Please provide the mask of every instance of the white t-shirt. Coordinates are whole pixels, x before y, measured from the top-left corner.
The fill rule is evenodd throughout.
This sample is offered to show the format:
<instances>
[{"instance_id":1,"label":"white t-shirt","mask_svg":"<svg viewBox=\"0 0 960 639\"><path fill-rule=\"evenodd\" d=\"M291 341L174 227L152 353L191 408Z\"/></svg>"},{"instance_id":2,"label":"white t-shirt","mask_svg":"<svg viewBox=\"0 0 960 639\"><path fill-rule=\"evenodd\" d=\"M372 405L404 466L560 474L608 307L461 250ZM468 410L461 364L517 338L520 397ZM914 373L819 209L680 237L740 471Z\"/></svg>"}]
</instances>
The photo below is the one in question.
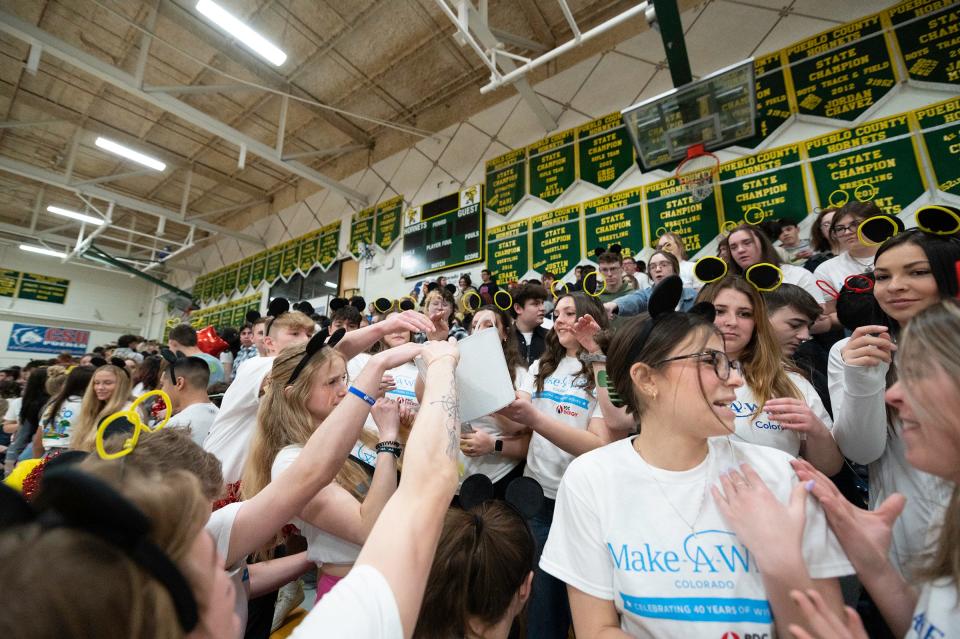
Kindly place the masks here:
<instances>
[{"instance_id":1,"label":"white t-shirt","mask_svg":"<svg viewBox=\"0 0 960 639\"><path fill-rule=\"evenodd\" d=\"M217 551L221 559L225 561L229 551L231 535L237 514L244 502L236 502L227 505L222 508L212 512L205 526L206 531L211 535L216 545ZM238 638L243 636L247 620L249 592L249 577L245 558L241 558L235 565L225 567L235 588L235 610L240 620Z\"/></svg>"},{"instance_id":2,"label":"white t-shirt","mask_svg":"<svg viewBox=\"0 0 960 639\"><path fill-rule=\"evenodd\" d=\"M621 629L634 637L719 639L724 636L775 637L772 613L756 562L720 514L710 490L724 470L748 461L779 500L786 503L797 478L789 464L789 456L772 448L712 438L706 459L692 470L673 472L652 467L634 450L631 437L581 455L568 468L560 488L550 534L539 565L545 571L593 597L614 601L621 618ZM813 579L836 577L854 572L830 529L816 500L807 498L802 552Z\"/></svg>"},{"instance_id":3,"label":"white t-shirt","mask_svg":"<svg viewBox=\"0 0 960 639\"><path fill-rule=\"evenodd\" d=\"M814 271L814 278L829 282L839 294L847 277L873 271L874 267L874 257L862 258L857 259L850 256L849 252L844 252L820 264Z\"/></svg>"},{"instance_id":4,"label":"white t-shirt","mask_svg":"<svg viewBox=\"0 0 960 639\"><path fill-rule=\"evenodd\" d=\"M4 421L9 422L18 422L22 404L22 397L17 397L8 399L7 408L3 418Z\"/></svg>"},{"instance_id":5,"label":"white t-shirt","mask_svg":"<svg viewBox=\"0 0 960 639\"><path fill-rule=\"evenodd\" d=\"M366 639L399 639L403 637L403 630L396 599L385 578L377 569L369 565L360 565L355 567L326 594L313 608L302 622L293 630L292 639L313 639L317 637L342 638L354 637Z\"/></svg>"},{"instance_id":6,"label":"white t-shirt","mask_svg":"<svg viewBox=\"0 0 960 639\"><path fill-rule=\"evenodd\" d=\"M804 268L784 263L779 266L783 274L783 283L787 283L796 285L807 291L819 304L828 301L827 295L816 284L816 279L812 273Z\"/></svg>"},{"instance_id":7,"label":"white t-shirt","mask_svg":"<svg viewBox=\"0 0 960 639\"><path fill-rule=\"evenodd\" d=\"M539 369L540 360L533 362L519 390L530 394L534 408L574 428L586 431L591 417L603 418L595 394L584 389L588 379L584 376L574 377L583 367L577 358L567 356L561 361L556 370L544 380L543 392L536 392L535 378ZM538 433L533 433L529 447L524 475L535 479L540 483L547 498L555 499L563 472L575 457L555 445ZM589 368L585 375L591 375Z\"/></svg>"},{"instance_id":8,"label":"white t-shirt","mask_svg":"<svg viewBox=\"0 0 960 639\"><path fill-rule=\"evenodd\" d=\"M460 477L461 485L463 480L472 475L477 474L484 474L493 482L497 482L511 472L520 462L519 460L491 453L486 455L473 457L464 455L462 451L459 451L459 459L461 472ZM483 431L497 438L503 435L494 416L488 415L469 422L471 428L476 431ZM515 389L520 390L527 373L526 368L518 368L515 377Z\"/></svg>"},{"instance_id":9,"label":"white t-shirt","mask_svg":"<svg viewBox=\"0 0 960 639\"><path fill-rule=\"evenodd\" d=\"M696 276L694 272L695 268L695 263L687 260L683 260L679 262L680 270L679 275L681 278L684 287L698 289L702 287L703 283Z\"/></svg>"},{"instance_id":10,"label":"white t-shirt","mask_svg":"<svg viewBox=\"0 0 960 639\"><path fill-rule=\"evenodd\" d=\"M393 376L396 389L385 393L385 397L406 405L416 412L419 408L419 402L416 397L415 388L418 372L416 365L411 362L407 362L398 367L386 371L385 375ZM351 381L357 378L372 356L366 353L361 353L350 360L347 365L348 376ZM373 433L379 433L372 416L368 414L363 427ZM375 466L375 458L371 465ZM361 457L355 452L356 456Z\"/></svg>"},{"instance_id":11,"label":"white t-shirt","mask_svg":"<svg viewBox=\"0 0 960 639\"><path fill-rule=\"evenodd\" d=\"M758 411L758 405L751 388L745 384L735 389L737 399L731 406L735 416L736 437L750 443L777 448L795 457L799 454L802 436L795 431L784 429L763 410ZM832 430L833 422L812 384L800 375L793 372L787 372L787 375L800 392L803 400L828 429Z\"/></svg>"},{"instance_id":12,"label":"white t-shirt","mask_svg":"<svg viewBox=\"0 0 960 639\"><path fill-rule=\"evenodd\" d=\"M950 578L942 578L932 582L925 582L921 590L917 605L915 609L911 625L908 630L905 639L945 639L949 637L957 637L957 632L960 628L960 602L956 586Z\"/></svg>"},{"instance_id":13,"label":"white t-shirt","mask_svg":"<svg viewBox=\"0 0 960 639\"><path fill-rule=\"evenodd\" d=\"M71 441L71 430L79 419L82 402L82 396L71 396L64 401L59 408L56 415L51 417L45 417L43 421L42 442L44 449L63 448L69 448Z\"/></svg>"},{"instance_id":14,"label":"white t-shirt","mask_svg":"<svg viewBox=\"0 0 960 639\"><path fill-rule=\"evenodd\" d=\"M221 462L225 484L229 484L240 480L250 445L252 435L255 431L261 385L272 367L274 357L255 357L246 362L226 391L222 400L220 410L213 422L203 442L203 449L216 455Z\"/></svg>"},{"instance_id":15,"label":"white t-shirt","mask_svg":"<svg viewBox=\"0 0 960 639\"><path fill-rule=\"evenodd\" d=\"M360 550L360 546L344 540L324 531L313 525L298 518L294 518L291 522L300 529L301 533L308 543L307 558L318 564L330 563L335 564L352 564L356 559ZM271 469L271 479L274 480L295 461L302 450L301 446L291 445L283 448L278 452Z\"/></svg>"},{"instance_id":16,"label":"white t-shirt","mask_svg":"<svg viewBox=\"0 0 960 639\"><path fill-rule=\"evenodd\" d=\"M171 417L166 427L187 428L191 429L191 437L195 443L202 446L211 427L219 412L217 406L210 402L203 402L190 405Z\"/></svg>"}]
</instances>

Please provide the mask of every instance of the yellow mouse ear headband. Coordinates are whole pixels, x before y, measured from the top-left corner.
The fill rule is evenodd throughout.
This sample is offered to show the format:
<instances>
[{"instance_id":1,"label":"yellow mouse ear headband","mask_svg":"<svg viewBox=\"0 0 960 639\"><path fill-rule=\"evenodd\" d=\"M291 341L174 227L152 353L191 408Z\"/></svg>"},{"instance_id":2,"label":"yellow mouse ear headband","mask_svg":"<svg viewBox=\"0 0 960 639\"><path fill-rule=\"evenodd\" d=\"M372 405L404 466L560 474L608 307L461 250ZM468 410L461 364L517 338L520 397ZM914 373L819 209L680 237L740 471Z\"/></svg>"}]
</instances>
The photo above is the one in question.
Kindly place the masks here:
<instances>
[{"instance_id":1,"label":"yellow mouse ear headband","mask_svg":"<svg viewBox=\"0 0 960 639\"><path fill-rule=\"evenodd\" d=\"M142 431L153 433L163 428L169 422L172 412L172 403L169 396L163 390L152 390L138 397L129 408L112 414L103 420L98 428L95 441L96 451L100 458L106 460L118 459L129 454L135 449ZM163 400L167 408L165 418L160 422L152 427L144 423L137 409L147 399L154 396L159 397ZM128 432L132 427L132 434L123 444L120 450L113 452L107 452L104 446L108 426L122 419L129 425L130 429L119 423L114 429L115 432Z\"/></svg>"},{"instance_id":2,"label":"yellow mouse ear headband","mask_svg":"<svg viewBox=\"0 0 960 639\"><path fill-rule=\"evenodd\" d=\"M743 276L758 292L769 292L775 290L783 283L783 271L777 266L770 263L757 263L748 268ZM699 259L694 266L694 273L697 279L707 284L720 280L726 275L728 270L727 263L717 256L706 256Z\"/></svg>"}]
</instances>

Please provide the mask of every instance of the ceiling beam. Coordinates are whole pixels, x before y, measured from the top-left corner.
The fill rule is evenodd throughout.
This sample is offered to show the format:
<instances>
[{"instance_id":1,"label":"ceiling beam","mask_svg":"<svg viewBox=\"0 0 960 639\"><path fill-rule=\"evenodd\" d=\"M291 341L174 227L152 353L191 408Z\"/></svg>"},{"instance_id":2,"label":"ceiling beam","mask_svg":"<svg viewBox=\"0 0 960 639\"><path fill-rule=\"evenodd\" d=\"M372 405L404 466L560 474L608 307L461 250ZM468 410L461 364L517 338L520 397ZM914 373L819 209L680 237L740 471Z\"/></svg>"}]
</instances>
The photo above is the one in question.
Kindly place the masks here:
<instances>
[{"instance_id":1,"label":"ceiling beam","mask_svg":"<svg viewBox=\"0 0 960 639\"><path fill-rule=\"evenodd\" d=\"M0 11L0 30L29 43L38 42L43 46L46 53L144 101L233 144L242 145L265 161L297 176L338 193L347 199L363 206L369 205L369 197L299 162L283 160L273 147L247 135L217 119L169 95L161 93L147 93L138 87L134 76L108 64L97 58L6 11Z\"/></svg>"},{"instance_id":2,"label":"ceiling beam","mask_svg":"<svg viewBox=\"0 0 960 639\"><path fill-rule=\"evenodd\" d=\"M22 177L70 191L107 201L111 201L124 208L172 220L182 224L187 224L178 212L150 202L93 185L71 185L64 175L15 160L4 156L0 156L0 170ZM214 224L202 221L192 222L199 229L212 233L233 237L260 247L266 246L263 239Z\"/></svg>"}]
</instances>

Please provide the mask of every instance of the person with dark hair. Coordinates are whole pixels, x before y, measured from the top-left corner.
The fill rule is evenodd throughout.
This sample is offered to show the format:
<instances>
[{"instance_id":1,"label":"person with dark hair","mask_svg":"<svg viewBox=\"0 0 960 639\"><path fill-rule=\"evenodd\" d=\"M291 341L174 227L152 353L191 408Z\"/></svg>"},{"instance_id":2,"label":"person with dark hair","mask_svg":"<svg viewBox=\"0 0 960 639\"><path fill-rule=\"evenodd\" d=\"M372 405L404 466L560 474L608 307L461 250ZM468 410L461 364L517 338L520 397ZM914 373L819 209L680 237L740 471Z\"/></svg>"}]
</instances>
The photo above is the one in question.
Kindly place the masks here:
<instances>
[{"instance_id":1,"label":"person with dark hair","mask_svg":"<svg viewBox=\"0 0 960 639\"><path fill-rule=\"evenodd\" d=\"M527 368L542 355L545 347L545 339L548 331L542 327L545 314L544 305L548 296L547 290L540 286L527 284L519 286L512 290L514 326L513 331L519 352Z\"/></svg>"},{"instance_id":2,"label":"person with dark hair","mask_svg":"<svg viewBox=\"0 0 960 639\"><path fill-rule=\"evenodd\" d=\"M113 356L123 359L133 359L138 365L142 360L143 356L137 350L138 345L141 343L142 339L136 335L130 334L121 335L117 340L117 348L114 349Z\"/></svg>"},{"instance_id":3,"label":"person with dark hair","mask_svg":"<svg viewBox=\"0 0 960 639\"><path fill-rule=\"evenodd\" d=\"M812 273L819 265L837 255L840 251L837 243L830 233L832 222L837 210L836 208L825 208L817 212L816 218L810 229L810 243L814 253L802 266Z\"/></svg>"},{"instance_id":4,"label":"person with dark hair","mask_svg":"<svg viewBox=\"0 0 960 639\"><path fill-rule=\"evenodd\" d=\"M854 462L869 466L869 508L875 509L894 493L901 493L907 500L903 514L893 525L890 560L899 571L909 578L927 552L928 533L932 524L938 522L952 491L951 483L918 470L907 463L902 421L896 412L887 410L883 397L889 385L898 378L898 363L894 358L900 333L917 314L943 299L956 297L958 292L956 264L960 257L960 239L954 236L938 236L913 229L901 233L884 242L876 251L873 294L884 322L857 327L850 337L838 341L829 352L828 378L835 419L834 436L844 455Z\"/></svg>"},{"instance_id":5,"label":"person with dark hair","mask_svg":"<svg viewBox=\"0 0 960 639\"><path fill-rule=\"evenodd\" d=\"M47 367L30 368L30 373L23 393L18 420L19 425L11 443L8 447L5 456L5 474L11 473L23 454L31 454L32 450L29 446L40 423L41 413L49 398L45 388L47 377Z\"/></svg>"},{"instance_id":6,"label":"person with dark hair","mask_svg":"<svg viewBox=\"0 0 960 639\"><path fill-rule=\"evenodd\" d=\"M778 221L780 231L774 246L785 251L789 259L789 263L795 265L801 265L814 254L813 253L809 240L801 239L799 233L799 226L797 222L791 219L779 219Z\"/></svg>"},{"instance_id":7,"label":"person with dark hair","mask_svg":"<svg viewBox=\"0 0 960 639\"><path fill-rule=\"evenodd\" d=\"M817 266L813 276L817 279L827 281L836 291L840 291L847 277L873 270L875 255L878 249L878 244L865 244L860 241L858 230L861 223L868 218L888 215L873 202L863 202L855 201L847 204L840 208L833 217L830 232L841 252L834 257Z\"/></svg>"},{"instance_id":8,"label":"person with dark hair","mask_svg":"<svg viewBox=\"0 0 960 639\"><path fill-rule=\"evenodd\" d=\"M155 355L150 355L145 357L142 364L138 366L136 372L131 379L134 384L132 392L133 397L138 397L143 393L157 389L160 384L160 378L162 366L162 357Z\"/></svg>"},{"instance_id":9,"label":"person with dark hair","mask_svg":"<svg viewBox=\"0 0 960 639\"><path fill-rule=\"evenodd\" d=\"M646 312L649 301L653 292L653 288L649 287L628 294L613 301L603 304L610 318L631 316ZM656 250L649 259L651 274L650 278L654 285L672 275L680 276L680 263L676 256L669 252L661 250ZM698 292L697 288L684 287L677 310L686 311L690 309L695 302Z\"/></svg>"},{"instance_id":10,"label":"person with dark hair","mask_svg":"<svg viewBox=\"0 0 960 639\"><path fill-rule=\"evenodd\" d=\"M483 269L481 272L481 276L482 282L478 289L478 292L482 299L484 304L494 304L493 296L499 289L495 278L488 269Z\"/></svg>"},{"instance_id":11,"label":"person with dark hair","mask_svg":"<svg viewBox=\"0 0 960 639\"><path fill-rule=\"evenodd\" d=\"M529 521L541 551L546 540L554 517L554 503L561 478L572 460L579 455L608 443L615 438L606 425L598 401L599 393L591 365L600 350L593 337L594 331L583 330L591 317L601 330L607 326L605 314L597 301L580 291L558 297L555 324L547 334L545 352L530 368L516 400L498 413L533 430L524 473L542 485L545 497L543 509ZM563 582L537 568L529 612L529 636L533 639L566 636L571 622Z\"/></svg>"},{"instance_id":12,"label":"person with dark hair","mask_svg":"<svg viewBox=\"0 0 960 639\"><path fill-rule=\"evenodd\" d=\"M212 384L224 381L224 369L219 359L201 351L197 346L197 331L188 324L180 324L170 330L168 338L168 348L175 353L181 353L185 356L195 356L206 361L210 372L210 379L208 383Z\"/></svg>"},{"instance_id":13,"label":"person with dark hair","mask_svg":"<svg viewBox=\"0 0 960 639\"><path fill-rule=\"evenodd\" d=\"M649 282L647 282L643 272L639 268L643 264L642 260L639 264L633 256L627 256L622 258L622 265L624 274L624 278L631 286L635 290L649 287Z\"/></svg>"},{"instance_id":14,"label":"person with dark hair","mask_svg":"<svg viewBox=\"0 0 960 639\"><path fill-rule=\"evenodd\" d=\"M220 337L228 344L228 348L224 349L219 355L219 359L224 370L224 381L233 380L234 360L240 348L239 331L233 327L228 326L221 329L219 332Z\"/></svg>"},{"instance_id":15,"label":"person with dark hair","mask_svg":"<svg viewBox=\"0 0 960 639\"><path fill-rule=\"evenodd\" d=\"M631 286L624 274L621 253L612 251L606 251L597 257L598 271L603 280L599 285L601 291L598 297L601 304L609 303L634 291L637 286ZM615 327L619 326L619 320L614 323Z\"/></svg>"},{"instance_id":16,"label":"person with dark hair","mask_svg":"<svg viewBox=\"0 0 960 639\"><path fill-rule=\"evenodd\" d=\"M782 282L800 286L821 303L825 302L825 294L817 287L815 279L810 272L803 268L783 263L767 236L748 224L744 223L734 228L720 243L728 247L731 258L730 269L733 274L745 276L748 269L757 263L768 263L778 267L782 273Z\"/></svg>"},{"instance_id":17,"label":"person with dark hair","mask_svg":"<svg viewBox=\"0 0 960 639\"><path fill-rule=\"evenodd\" d=\"M64 385L58 394L54 396L44 409L42 417L42 436L41 443L44 450L48 453L55 449L64 450L71 447L71 428L77 423L80 417L82 401L84 395L94 373L93 367L76 366L68 373Z\"/></svg>"},{"instance_id":18,"label":"person with dark hair","mask_svg":"<svg viewBox=\"0 0 960 639\"><path fill-rule=\"evenodd\" d=\"M333 332L342 328L348 332L360 328L361 312L351 305L348 304L332 312L330 331Z\"/></svg>"},{"instance_id":19,"label":"person with dark hair","mask_svg":"<svg viewBox=\"0 0 960 639\"><path fill-rule=\"evenodd\" d=\"M250 323L244 324L239 333L239 341L240 347L235 357L231 374L231 381L236 377L236 373L242 363L258 355L258 351L254 341L254 325Z\"/></svg>"},{"instance_id":20,"label":"person with dark hair","mask_svg":"<svg viewBox=\"0 0 960 639\"><path fill-rule=\"evenodd\" d=\"M832 609L841 610L842 602L837 576L853 572L819 508L804 505L805 487L799 483L784 452L734 439L734 415L731 405L743 380L737 363L727 356L722 336L709 320L709 306L702 307L703 315L673 312L675 299L655 304L650 321L632 320L613 336L606 348L608 382L641 426L638 435L583 454L569 465L558 490L553 524L539 567L566 584L577 637L619 636L668 637L787 636L790 623L802 623L802 617L788 595L792 588L817 590ZM779 531L786 521L799 527L800 532L785 539Z\"/></svg>"},{"instance_id":21,"label":"person with dark hair","mask_svg":"<svg viewBox=\"0 0 960 639\"><path fill-rule=\"evenodd\" d=\"M486 639L508 639L513 621L523 609L531 594L536 545L520 513L511 506L499 501L487 501L468 512L453 507L447 512L428 580L421 609L413 635L413 639L449 639L453 637L482 637Z\"/></svg>"},{"instance_id":22,"label":"person with dark hair","mask_svg":"<svg viewBox=\"0 0 960 639\"><path fill-rule=\"evenodd\" d=\"M196 357L179 357L175 361L166 363L166 370L162 376L161 387L170 397L172 405L166 408L173 414L166 427L190 429L192 440L201 446L211 426L219 411L216 406L210 402L207 392L209 384L209 369L204 360Z\"/></svg>"}]
</instances>

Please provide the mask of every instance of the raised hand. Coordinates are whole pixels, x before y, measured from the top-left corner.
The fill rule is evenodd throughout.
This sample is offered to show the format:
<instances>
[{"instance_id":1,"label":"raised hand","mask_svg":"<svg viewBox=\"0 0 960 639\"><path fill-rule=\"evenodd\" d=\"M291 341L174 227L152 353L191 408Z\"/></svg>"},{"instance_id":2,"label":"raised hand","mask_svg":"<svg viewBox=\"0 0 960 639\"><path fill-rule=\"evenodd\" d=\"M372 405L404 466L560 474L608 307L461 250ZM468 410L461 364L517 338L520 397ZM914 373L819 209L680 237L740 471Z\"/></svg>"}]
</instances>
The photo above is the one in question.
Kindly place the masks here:
<instances>
[{"instance_id":1,"label":"raised hand","mask_svg":"<svg viewBox=\"0 0 960 639\"><path fill-rule=\"evenodd\" d=\"M794 398L785 397L768 400L763 407L770 417L776 421L785 429L810 434L819 434L830 433L825 425L813 412L807 402Z\"/></svg>"},{"instance_id":2,"label":"raised hand","mask_svg":"<svg viewBox=\"0 0 960 639\"><path fill-rule=\"evenodd\" d=\"M893 494L874 510L870 511L858 508L849 502L829 479L805 460L796 459L790 462L801 482L812 483L811 493L820 502L830 526L850 561L858 573L864 575L871 571L878 571L887 564L893 525L905 507L905 498L899 494Z\"/></svg>"},{"instance_id":3,"label":"raised hand","mask_svg":"<svg viewBox=\"0 0 960 639\"><path fill-rule=\"evenodd\" d=\"M594 318L589 314L585 314L575 321L572 328L573 333L578 342L587 352L594 353L599 352L600 349L595 340L595 336L600 332L601 328Z\"/></svg>"},{"instance_id":4,"label":"raised hand","mask_svg":"<svg viewBox=\"0 0 960 639\"><path fill-rule=\"evenodd\" d=\"M422 352L423 345L411 342L383 350L375 354L371 359L374 360L386 370L389 370L411 361Z\"/></svg>"},{"instance_id":5,"label":"raised hand","mask_svg":"<svg viewBox=\"0 0 960 639\"><path fill-rule=\"evenodd\" d=\"M791 563L802 562L802 540L805 522L805 508L806 490L802 484L798 484L791 493L788 504L784 504L771 492L762 479L749 464L742 464L738 469L720 475L721 490L716 486L711 487L712 494L721 513L738 538L756 558L761 570L768 570L770 564L783 560Z\"/></svg>"},{"instance_id":6,"label":"raised hand","mask_svg":"<svg viewBox=\"0 0 960 639\"><path fill-rule=\"evenodd\" d=\"M869 367L892 362L893 353L898 349L891 339L888 327L876 325L868 325L856 328L847 344L843 348L841 352L843 360L847 365Z\"/></svg>"},{"instance_id":7,"label":"raised hand","mask_svg":"<svg viewBox=\"0 0 960 639\"><path fill-rule=\"evenodd\" d=\"M496 413L518 423L529 426L532 421L531 416L536 414L536 410L533 406L531 400L525 395L517 393L515 400L505 407L501 409Z\"/></svg>"},{"instance_id":8,"label":"raised hand","mask_svg":"<svg viewBox=\"0 0 960 639\"><path fill-rule=\"evenodd\" d=\"M454 341L439 341L431 341L421 345L421 356L428 367L435 362L447 357L452 358L455 367L459 360L459 351Z\"/></svg>"},{"instance_id":9,"label":"raised hand","mask_svg":"<svg viewBox=\"0 0 960 639\"><path fill-rule=\"evenodd\" d=\"M607 313L608 319L613 319L617 313L617 306L616 302L608 302L603 305L604 309Z\"/></svg>"},{"instance_id":10,"label":"raised hand","mask_svg":"<svg viewBox=\"0 0 960 639\"><path fill-rule=\"evenodd\" d=\"M412 310L408 310L398 313L393 313L376 325L381 327L385 334L401 332L428 332L433 330L433 323L422 313Z\"/></svg>"},{"instance_id":11,"label":"raised hand","mask_svg":"<svg viewBox=\"0 0 960 639\"><path fill-rule=\"evenodd\" d=\"M399 434L400 424L399 406L396 401L384 398L380 398L375 403L370 412L378 429L381 441L396 441Z\"/></svg>"},{"instance_id":12,"label":"raised hand","mask_svg":"<svg viewBox=\"0 0 960 639\"><path fill-rule=\"evenodd\" d=\"M805 592L794 590L789 594L803 614L812 633L795 624L790 624L789 629L795 639L869 639L861 621L856 612L850 606L845 607L844 619L839 619L816 590L811 589Z\"/></svg>"}]
</instances>

